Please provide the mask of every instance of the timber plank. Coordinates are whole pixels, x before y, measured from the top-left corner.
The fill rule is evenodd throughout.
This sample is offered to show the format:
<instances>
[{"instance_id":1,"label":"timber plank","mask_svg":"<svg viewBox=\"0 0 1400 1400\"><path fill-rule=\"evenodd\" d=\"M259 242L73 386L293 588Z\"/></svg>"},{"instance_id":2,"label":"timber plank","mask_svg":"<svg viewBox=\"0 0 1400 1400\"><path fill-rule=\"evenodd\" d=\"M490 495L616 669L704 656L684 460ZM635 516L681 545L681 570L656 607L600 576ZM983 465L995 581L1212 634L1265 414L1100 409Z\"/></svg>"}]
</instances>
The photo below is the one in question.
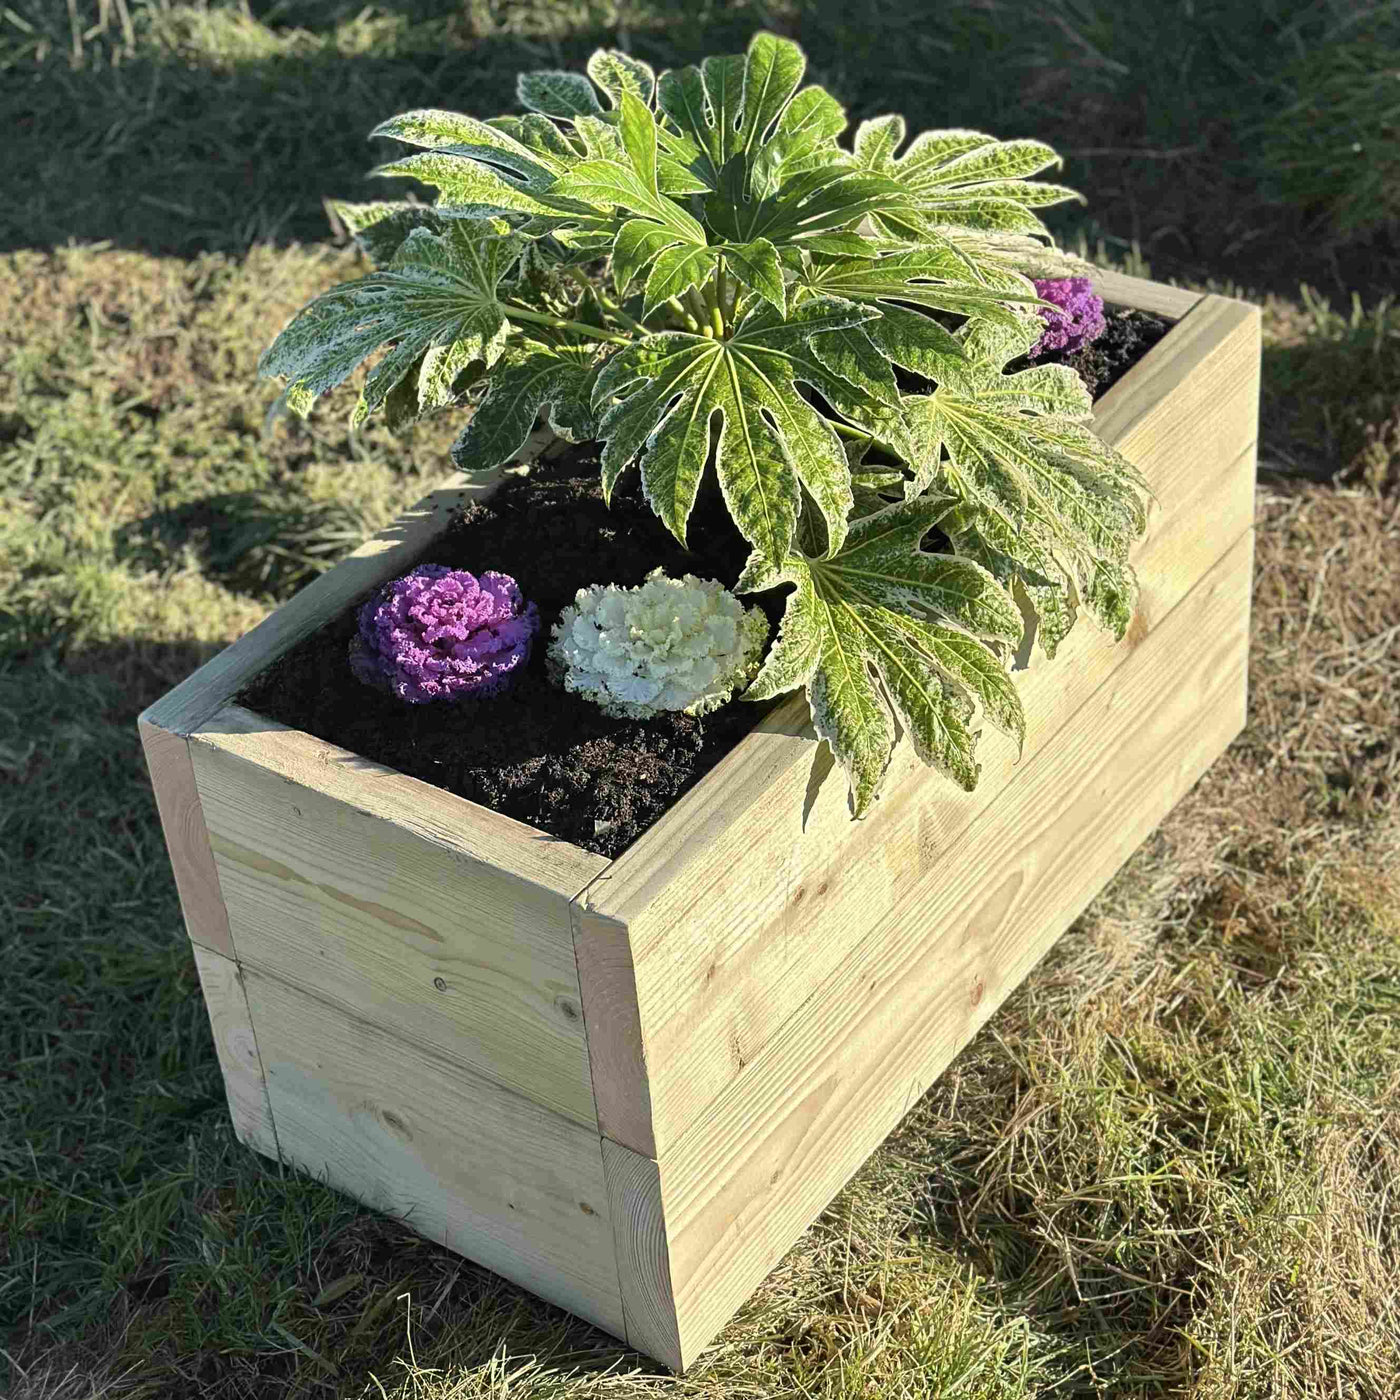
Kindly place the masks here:
<instances>
[{"instance_id":1,"label":"timber plank","mask_svg":"<svg viewBox=\"0 0 1400 1400\"><path fill-rule=\"evenodd\" d=\"M282 1152L288 1160L370 1206L408 1222L413 1229L622 1338L625 1334L608 1192L598 1135L256 968L243 971Z\"/></svg>"},{"instance_id":2,"label":"timber plank","mask_svg":"<svg viewBox=\"0 0 1400 1400\"><path fill-rule=\"evenodd\" d=\"M683 1364L673 1296L658 1164L604 1137L602 1150L612 1218L628 1344L678 1370Z\"/></svg>"},{"instance_id":3,"label":"timber plank","mask_svg":"<svg viewBox=\"0 0 1400 1400\"><path fill-rule=\"evenodd\" d=\"M222 954L196 944L192 948L213 1033L214 1041L227 1093L231 1117L237 1138L250 1148L277 1160L280 1156L265 1079L241 975L236 963Z\"/></svg>"},{"instance_id":4,"label":"timber plank","mask_svg":"<svg viewBox=\"0 0 1400 1400\"><path fill-rule=\"evenodd\" d=\"M890 917L871 926L834 975L663 1156L664 1208L684 1359L688 1363L813 1218L1244 725L1253 531L1234 547L1063 729L1056 744L1028 763L1014 790L976 820Z\"/></svg>"},{"instance_id":5,"label":"timber plank","mask_svg":"<svg viewBox=\"0 0 1400 1400\"><path fill-rule=\"evenodd\" d=\"M1179 321L1202 300L1205 294L1119 273L1096 268L1091 277L1095 292L1107 303L1150 312L1169 320Z\"/></svg>"},{"instance_id":6,"label":"timber plank","mask_svg":"<svg viewBox=\"0 0 1400 1400\"><path fill-rule=\"evenodd\" d=\"M458 797L230 705L190 739L196 779L240 963L276 976L580 1124L596 1125L568 899L607 862Z\"/></svg>"},{"instance_id":7,"label":"timber plank","mask_svg":"<svg viewBox=\"0 0 1400 1400\"><path fill-rule=\"evenodd\" d=\"M138 720L138 728L175 881L187 934L192 943L233 959L235 952L208 834L199 801L187 740L183 735L170 732L149 721L144 713Z\"/></svg>"},{"instance_id":8,"label":"timber plank","mask_svg":"<svg viewBox=\"0 0 1400 1400\"><path fill-rule=\"evenodd\" d=\"M822 982L864 928L891 908L1073 715L1087 698L1252 524L1258 381L1258 326L1256 309L1214 297L1191 314L1193 354L1183 359L1165 342L1139 364L1139 392L1106 404L1120 438L1163 499L1133 557L1144 591L1137 615L1121 647L1083 618L1052 663L1036 655L1016 679L1029 718L1025 755L1017 765L1015 746L999 734L984 734L979 788L969 795L930 775L904 740L895 748L884 796L869 817L852 830L842 778L817 742L801 694L774 713L583 894L587 915L628 927L643 1044L634 1062L633 1083L645 1062L652 1121L646 1138L618 1137L643 1155L661 1155ZM1202 459L1229 462L1218 475L1200 472Z\"/></svg>"}]
</instances>

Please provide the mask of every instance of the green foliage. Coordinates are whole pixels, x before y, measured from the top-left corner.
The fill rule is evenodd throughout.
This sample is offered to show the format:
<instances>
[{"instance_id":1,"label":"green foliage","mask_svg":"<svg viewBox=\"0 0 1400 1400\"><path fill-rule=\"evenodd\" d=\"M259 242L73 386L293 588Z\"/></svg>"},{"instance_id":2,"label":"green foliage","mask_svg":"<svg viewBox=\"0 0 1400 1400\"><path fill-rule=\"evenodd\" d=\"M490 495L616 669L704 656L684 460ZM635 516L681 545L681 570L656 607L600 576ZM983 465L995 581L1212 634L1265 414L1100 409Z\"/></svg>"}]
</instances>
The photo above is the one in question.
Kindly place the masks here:
<instances>
[{"instance_id":1,"label":"green foliage","mask_svg":"<svg viewBox=\"0 0 1400 1400\"><path fill-rule=\"evenodd\" d=\"M369 374L351 426L381 406L392 429L484 390L476 414L451 449L462 470L484 472L512 459L545 409L555 430L574 440L600 438L605 493L634 465L651 507L681 543L710 464L732 519L752 548L739 591L794 585L783 630L749 699L806 686L816 725L848 772L856 816L873 803L895 742L891 706L921 757L968 790L977 783L975 701L991 723L1022 739L1025 721L1005 664L1025 625L1013 584L1038 615L1042 648L1051 655L1075 618L1075 599L1121 638L1137 594L1127 550L1145 527L1144 480L1086 427L1090 402L1072 371L1041 366L1005 373L1036 339L1038 298L1025 270L1057 255L1034 209L1075 197L1070 189L1029 179L1059 161L1048 145L960 130L908 134L899 115L863 122L845 149L846 114L828 92L802 84L807 59L795 43L760 32L746 52L659 74L629 55L599 50L582 73L524 73L516 91L528 114L485 121L441 110L412 110L374 129L420 150L373 173L413 177L438 189L437 204L328 205L377 266L371 275L323 294L301 312L262 357L259 372L288 379L276 406L301 415L380 347L391 347ZM918 546L937 522L956 553L936 556Z\"/></svg>"}]
</instances>

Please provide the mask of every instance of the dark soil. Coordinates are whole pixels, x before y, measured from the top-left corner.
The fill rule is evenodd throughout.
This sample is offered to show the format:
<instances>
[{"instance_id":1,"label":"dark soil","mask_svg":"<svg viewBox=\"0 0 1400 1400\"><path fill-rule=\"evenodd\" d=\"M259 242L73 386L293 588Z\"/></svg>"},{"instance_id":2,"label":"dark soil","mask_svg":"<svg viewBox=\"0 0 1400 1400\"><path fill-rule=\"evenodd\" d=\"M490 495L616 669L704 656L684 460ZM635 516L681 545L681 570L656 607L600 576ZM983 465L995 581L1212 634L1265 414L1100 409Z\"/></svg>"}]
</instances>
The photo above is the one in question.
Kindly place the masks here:
<instances>
[{"instance_id":1,"label":"dark soil","mask_svg":"<svg viewBox=\"0 0 1400 1400\"><path fill-rule=\"evenodd\" d=\"M1168 322L1144 312L1133 310L1112 311L1106 308L1106 329L1098 338L1080 350L1070 353L1050 353L1039 358L1035 363L1061 363L1075 369L1093 398L1101 397L1144 355L1164 337L1170 327Z\"/></svg>"},{"instance_id":2,"label":"dark soil","mask_svg":"<svg viewBox=\"0 0 1400 1400\"><path fill-rule=\"evenodd\" d=\"M687 530L695 549L681 548L644 502L635 470L624 475L609 509L602 501L596 445L582 445L535 466L528 476L509 476L490 498L459 513L420 562L509 573L540 609L541 627L530 662L511 691L499 698L456 705L407 705L354 681L346 659L361 599L258 675L236 698L246 707L403 773L409 774L608 858L618 856L723 757L779 700L754 705L739 700L701 719L675 715L644 722L608 718L593 704L549 682L544 665L551 626L579 588L600 582L636 586L658 565L672 578L688 572L733 586L748 552L709 476ZM1166 324L1138 313L1114 314L1101 341L1071 357L1044 356L1071 364L1098 395L1166 333ZM765 610L774 635L788 589L743 598Z\"/></svg>"}]
</instances>

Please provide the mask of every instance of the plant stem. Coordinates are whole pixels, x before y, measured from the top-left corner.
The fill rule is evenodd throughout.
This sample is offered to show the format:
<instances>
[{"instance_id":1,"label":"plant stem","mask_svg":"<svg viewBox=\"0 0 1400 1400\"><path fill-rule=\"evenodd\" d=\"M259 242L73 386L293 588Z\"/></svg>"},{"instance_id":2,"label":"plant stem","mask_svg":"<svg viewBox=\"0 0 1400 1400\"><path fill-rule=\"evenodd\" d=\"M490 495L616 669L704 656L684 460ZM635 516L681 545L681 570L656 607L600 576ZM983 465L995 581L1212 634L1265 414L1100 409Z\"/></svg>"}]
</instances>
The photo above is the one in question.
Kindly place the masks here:
<instances>
[{"instance_id":1,"label":"plant stem","mask_svg":"<svg viewBox=\"0 0 1400 1400\"><path fill-rule=\"evenodd\" d=\"M693 286L686 291L687 303L696 319L698 329L701 334L706 333L705 329L710 323L709 312L704 300L697 288Z\"/></svg>"},{"instance_id":2,"label":"plant stem","mask_svg":"<svg viewBox=\"0 0 1400 1400\"><path fill-rule=\"evenodd\" d=\"M647 333L647 328L623 309L616 301L606 295L599 287L576 268L569 268L568 273L576 282L590 294L603 317L612 316L630 328L643 333Z\"/></svg>"},{"instance_id":3,"label":"plant stem","mask_svg":"<svg viewBox=\"0 0 1400 1400\"><path fill-rule=\"evenodd\" d=\"M834 419L826 420L839 435L853 440L857 439L874 441L873 434L853 427Z\"/></svg>"},{"instance_id":4,"label":"plant stem","mask_svg":"<svg viewBox=\"0 0 1400 1400\"><path fill-rule=\"evenodd\" d=\"M667 303L692 333L699 334L700 326L690 311L686 309L676 297L669 297Z\"/></svg>"},{"instance_id":5,"label":"plant stem","mask_svg":"<svg viewBox=\"0 0 1400 1400\"><path fill-rule=\"evenodd\" d=\"M889 454L898 460L902 460L899 453L891 446L877 438L874 434L866 430L856 428L831 418L824 420L841 436L851 440L867 441L870 445Z\"/></svg>"},{"instance_id":6,"label":"plant stem","mask_svg":"<svg viewBox=\"0 0 1400 1400\"><path fill-rule=\"evenodd\" d=\"M633 343L630 337L604 330L578 322L535 311L507 302L502 304L510 318L530 322L576 333L595 339L619 345L629 345Z\"/></svg>"}]
</instances>

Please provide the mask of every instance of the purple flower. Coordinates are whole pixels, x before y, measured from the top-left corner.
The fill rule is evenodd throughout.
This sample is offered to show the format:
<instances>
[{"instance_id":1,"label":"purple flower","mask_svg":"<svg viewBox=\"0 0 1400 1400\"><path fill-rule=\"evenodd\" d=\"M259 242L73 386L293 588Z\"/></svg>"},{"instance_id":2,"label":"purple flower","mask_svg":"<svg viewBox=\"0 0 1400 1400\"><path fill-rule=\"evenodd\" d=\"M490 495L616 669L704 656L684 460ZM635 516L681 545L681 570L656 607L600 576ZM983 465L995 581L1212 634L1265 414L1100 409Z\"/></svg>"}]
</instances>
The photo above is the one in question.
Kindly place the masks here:
<instances>
[{"instance_id":1,"label":"purple flower","mask_svg":"<svg viewBox=\"0 0 1400 1400\"><path fill-rule=\"evenodd\" d=\"M357 635L350 645L350 665L357 678L369 685L387 689L410 705L498 694L527 662L540 620L535 602L526 603L513 578L490 570L478 576L441 565L423 565L386 585L359 610Z\"/></svg>"},{"instance_id":2,"label":"purple flower","mask_svg":"<svg viewBox=\"0 0 1400 1400\"><path fill-rule=\"evenodd\" d=\"M1086 278L1066 278L1062 279L1033 280L1037 295L1060 309L1038 308L1047 328L1028 353L1033 360L1047 351L1075 351L1097 338L1106 328L1102 301L1093 291L1091 281Z\"/></svg>"}]
</instances>

